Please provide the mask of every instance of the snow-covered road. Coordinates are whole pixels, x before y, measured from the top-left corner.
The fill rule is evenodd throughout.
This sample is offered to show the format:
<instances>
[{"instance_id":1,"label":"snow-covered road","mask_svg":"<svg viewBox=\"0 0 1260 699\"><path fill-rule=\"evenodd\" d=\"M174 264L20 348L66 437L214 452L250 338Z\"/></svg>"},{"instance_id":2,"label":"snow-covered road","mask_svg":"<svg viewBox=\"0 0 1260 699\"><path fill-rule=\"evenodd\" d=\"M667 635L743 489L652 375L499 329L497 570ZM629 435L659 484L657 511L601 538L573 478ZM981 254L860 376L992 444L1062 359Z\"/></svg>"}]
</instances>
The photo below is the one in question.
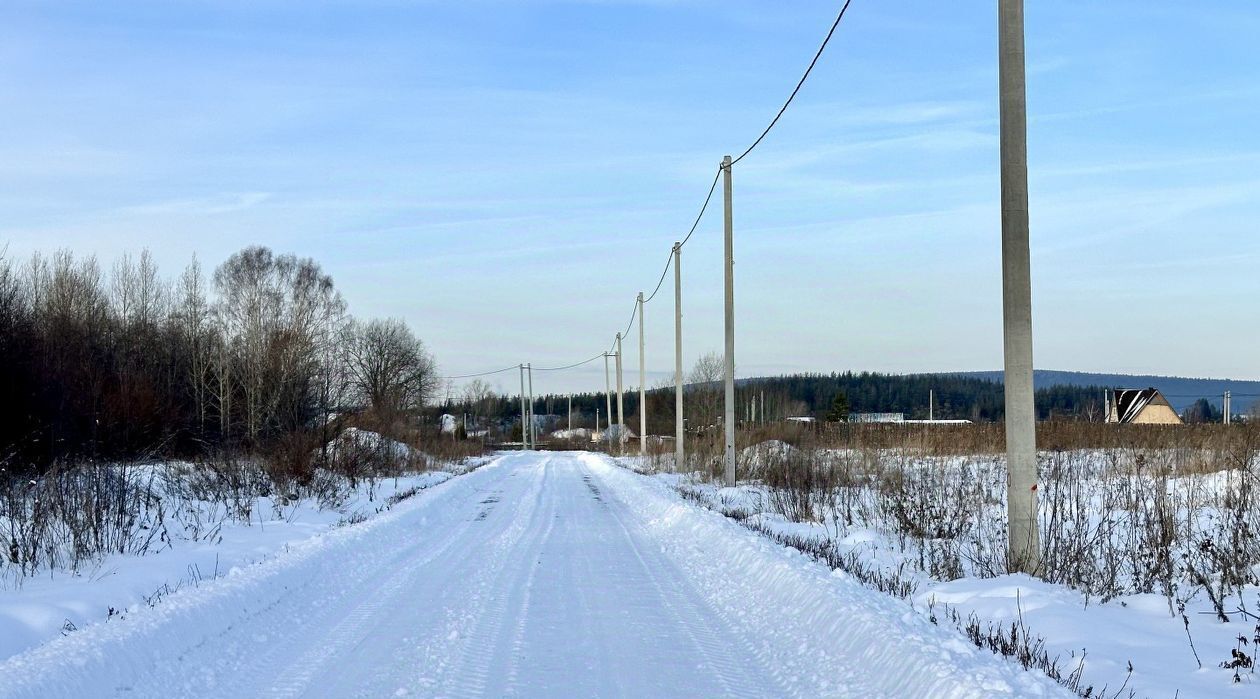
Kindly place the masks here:
<instances>
[{"instance_id":1,"label":"snow-covered road","mask_svg":"<svg viewBox=\"0 0 1260 699\"><path fill-rule=\"evenodd\" d=\"M583 697L588 696L1059 696L1059 686L969 646L953 633L934 627L889 598L856 585L717 516L684 503L658 483L622 470L596 454L524 453L505 456L488 466L438 486L369 522L333 531L206 586L172 595L159 606L89 628L0 663L0 696L258 696L262 697L505 696Z\"/></svg>"}]
</instances>

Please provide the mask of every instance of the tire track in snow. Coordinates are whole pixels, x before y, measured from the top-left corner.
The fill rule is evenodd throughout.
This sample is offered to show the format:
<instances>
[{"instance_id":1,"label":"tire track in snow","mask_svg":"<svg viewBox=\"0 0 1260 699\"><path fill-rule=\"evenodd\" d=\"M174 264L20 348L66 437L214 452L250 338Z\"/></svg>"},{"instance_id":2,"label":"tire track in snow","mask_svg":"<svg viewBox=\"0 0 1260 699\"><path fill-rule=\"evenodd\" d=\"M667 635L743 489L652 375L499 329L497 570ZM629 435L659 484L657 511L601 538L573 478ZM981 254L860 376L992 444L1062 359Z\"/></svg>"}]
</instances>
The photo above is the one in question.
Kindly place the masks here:
<instances>
[{"instance_id":1,"label":"tire track in snow","mask_svg":"<svg viewBox=\"0 0 1260 699\"><path fill-rule=\"evenodd\" d=\"M381 614L386 605L395 606L406 586L420 571L454 545L458 537L445 537L443 544L427 555L413 558L407 565L393 573L385 582L371 592L369 597L358 604L328 631L309 643L310 649L295 662L291 663L277 679L266 695L278 699L300 696L309 686L312 680L328 660L341 653L352 644L361 640L370 630L369 622Z\"/></svg>"},{"instance_id":2,"label":"tire track in snow","mask_svg":"<svg viewBox=\"0 0 1260 699\"><path fill-rule=\"evenodd\" d=\"M700 611L714 612L706 605L702 605L680 593L677 587L666 588L661 582L659 570L666 569L679 573L671 577L680 584L687 585L685 578L678 569L668 564L662 556L655 556L655 565L649 565L639 545L622 516L623 503L618 499L614 505L607 508L646 577L651 583L661 603L679 623L700 658L722 687L724 696L738 696L757 697L765 695L765 679L773 678L779 686L775 696L797 695L778 682L778 678L765 670L767 658L746 643L739 644L751 657L756 659L760 677L749 672L749 664L734 662L731 640L743 638L728 627L719 634ZM588 469L583 462L583 470Z\"/></svg>"},{"instance_id":3,"label":"tire track in snow","mask_svg":"<svg viewBox=\"0 0 1260 699\"><path fill-rule=\"evenodd\" d=\"M744 630L748 622L742 619L736 622L722 609L708 602L700 589L694 584L698 581L694 573L676 565L663 551L660 557L661 567L676 571L674 577L685 585L686 596L694 609L703 609L725 628L721 638L727 639L726 643L720 642L711 625L706 623L701 637L705 647L716 651L717 657L725 659L733 642L755 660L764 677L778 686L777 696L811 697L820 695L818 687L805 686L818 667L825 666L828 658L821 648L804 646L791 650L767 644L762 638L755 644ZM865 678L850 674L845 677L843 687L830 686L821 691L823 696L864 697L881 695ZM646 521L635 515L624 499L626 493L622 492L602 474L597 474L606 485L605 491L614 493L617 508L628 512L646 541L651 541L657 537L646 529ZM745 600L748 610L757 611L758 602L755 595ZM761 619L761 625L785 623L778 619ZM642 477L627 472L610 471L618 476ZM618 469L616 465L606 464L608 469ZM748 571L753 574L765 571ZM778 561L772 565L784 565ZM703 619L704 615L697 614L698 618Z\"/></svg>"},{"instance_id":4,"label":"tire track in snow","mask_svg":"<svg viewBox=\"0 0 1260 699\"><path fill-rule=\"evenodd\" d=\"M529 572L524 583L520 588L522 600L517 609L517 617L508 654L508 659L505 696L515 694L520 662L524 648L524 638L534 584L541 564L540 555L551 535L558 515L554 506L555 494L551 492L548 502L549 506L545 511L546 528L536 539L530 553L524 560ZM535 565L528 565L531 560L535 561Z\"/></svg>"},{"instance_id":5,"label":"tire track in snow","mask_svg":"<svg viewBox=\"0 0 1260 699\"><path fill-rule=\"evenodd\" d=\"M315 599L308 600L313 612L300 616L300 623L279 632L287 642L265 644L263 653L256 653L239 665L228 685L236 687L271 687L262 694L275 697L299 696L304 692L327 659L368 633L369 622L382 613L388 603L397 603L407 584L436 560L445 555L471 526L471 520L465 519L457 530L410 538L404 548L363 560L341 561L330 570L319 571L326 578L340 576L348 569L352 571L350 578L340 581L326 580ZM462 509L481 492L474 486L452 498L454 507ZM368 589L368 597L356 604L349 594ZM381 571L392 571L382 584L376 585L375 580ZM301 655L283 665L285 654L295 652ZM261 615L253 620L255 624L266 625ZM304 631L326 629L323 633L308 634ZM285 597L300 598L291 591ZM285 668L277 678L277 666ZM293 617L270 625L278 626Z\"/></svg>"},{"instance_id":6,"label":"tire track in snow","mask_svg":"<svg viewBox=\"0 0 1260 699\"><path fill-rule=\"evenodd\" d=\"M440 661L445 684L440 676L427 683L422 691L436 691L435 696L472 697L485 696L495 650L492 642L500 636L509 600L509 595L495 595L495 583L502 580L506 572L523 569L521 563L529 554L521 551L536 551L543 531L537 520L551 500L548 484L550 473L548 456L536 467L530 487L516 496L517 507L502 533L494 539L488 555L481 557L476 576L471 585L474 591L463 609L450 615L444 637L448 642L442 650L445 657Z\"/></svg>"}]
</instances>

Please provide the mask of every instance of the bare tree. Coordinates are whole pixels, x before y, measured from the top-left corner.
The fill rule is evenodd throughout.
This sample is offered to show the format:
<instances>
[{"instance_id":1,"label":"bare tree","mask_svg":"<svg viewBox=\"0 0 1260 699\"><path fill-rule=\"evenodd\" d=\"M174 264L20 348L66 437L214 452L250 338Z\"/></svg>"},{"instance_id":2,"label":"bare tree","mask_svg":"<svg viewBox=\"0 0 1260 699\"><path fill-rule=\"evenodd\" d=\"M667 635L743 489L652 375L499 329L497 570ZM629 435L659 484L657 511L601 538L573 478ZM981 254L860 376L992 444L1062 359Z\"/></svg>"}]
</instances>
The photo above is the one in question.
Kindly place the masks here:
<instances>
[{"instance_id":1,"label":"bare tree","mask_svg":"<svg viewBox=\"0 0 1260 699\"><path fill-rule=\"evenodd\" d=\"M161 340L168 315L168 289L149 250L143 250L138 260L124 253L114 264L109 286L112 315L109 324L113 371L113 382L109 399L113 404L110 411L119 414L123 441L156 440L161 431L160 424L169 412L168 400L177 380L171 372L162 370L172 368L175 349Z\"/></svg>"},{"instance_id":2,"label":"bare tree","mask_svg":"<svg viewBox=\"0 0 1260 699\"><path fill-rule=\"evenodd\" d=\"M440 387L435 362L422 343L401 320L378 320L353 325L347 344L347 358L350 381L362 402L370 407L380 416L391 419L422 407Z\"/></svg>"},{"instance_id":3,"label":"bare tree","mask_svg":"<svg viewBox=\"0 0 1260 699\"><path fill-rule=\"evenodd\" d=\"M684 397L688 404L683 408L689 424L701 428L718 424L722 399L721 384L724 374L724 365L723 356L716 352L711 352L699 357L687 377L688 389Z\"/></svg>"},{"instance_id":4,"label":"bare tree","mask_svg":"<svg viewBox=\"0 0 1260 699\"><path fill-rule=\"evenodd\" d=\"M13 265L0 249L0 384L20 399L0 405L0 465L17 460L33 469L73 458L129 458L158 451L185 454L220 447L261 447L289 467L302 468L301 455L310 455L321 430L326 444L331 416L357 399L348 350L370 346L346 341L349 315L332 282L314 261L255 247L238 252L217 268L209 284L195 256L174 286L161 277L150 253L118 258L106 279L94 258L77 258L68 251L33 256L26 266ZM383 340L390 362L366 394L386 413L416 408L432 395L437 381L432 358L401 323L369 324L363 340Z\"/></svg>"},{"instance_id":5,"label":"bare tree","mask_svg":"<svg viewBox=\"0 0 1260 699\"><path fill-rule=\"evenodd\" d=\"M494 389L487 381L477 378L468 383L463 389L463 400L473 414L475 419L490 413L495 395Z\"/></svg>"},{"instance_id":6,"label":"bare tree","mask_svg":"<svg viewBox=\"0 0 1260 699\"><path fill-rule=\"evenodd\" d=\"M293 429L311 416L314 388L326 344L337 340L335 319L345 313L345 305L330 279L313 260L287 255L276 256L265 247L250 247L232 256L215 271L214 282L220 297L216 311L243 398L246 433L249 440L257 440L267 429Z\"/></svg>"},{"instance_id":7,"label":"bare tree","mask_svg":"<svg viewBox=\"0 0 1260 699\"><path fill-rule=\"evenodd\" d=\"M195 254L179 280L178 295L173 313L173 318L187 362L187 391L192 398L198 432L204 435L207 423L210 397L213 386L213 365L212 354L216 344L213 334L211 308L207 295L205 281L198 259Z\"/></svg>"}]
</instances>

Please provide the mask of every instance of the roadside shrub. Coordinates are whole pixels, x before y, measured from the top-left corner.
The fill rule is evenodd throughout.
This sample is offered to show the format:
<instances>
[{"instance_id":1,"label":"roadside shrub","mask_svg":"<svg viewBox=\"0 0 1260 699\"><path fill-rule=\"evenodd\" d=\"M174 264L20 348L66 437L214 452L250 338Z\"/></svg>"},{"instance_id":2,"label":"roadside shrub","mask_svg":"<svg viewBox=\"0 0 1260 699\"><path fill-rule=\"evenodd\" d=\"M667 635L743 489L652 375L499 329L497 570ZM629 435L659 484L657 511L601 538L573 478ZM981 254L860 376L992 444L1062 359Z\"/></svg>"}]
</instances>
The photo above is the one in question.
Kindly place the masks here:
<instances>
[{"instance_id":1,"label":"roadside shrub","mask_svg":"<svg viewBox=\"0 0 1260 699\"><path fill-rule=\"evenodd\" d=\"M11 477L0 483L0 551L17 581L45 569L57 568L78 571L86 564L109 554L141 554L168 546L167 513L155 487L155 473L150 469L127 466L93 464L71 467L58 464L43 476L26 479Z\"/></svg>"}]
</instances>

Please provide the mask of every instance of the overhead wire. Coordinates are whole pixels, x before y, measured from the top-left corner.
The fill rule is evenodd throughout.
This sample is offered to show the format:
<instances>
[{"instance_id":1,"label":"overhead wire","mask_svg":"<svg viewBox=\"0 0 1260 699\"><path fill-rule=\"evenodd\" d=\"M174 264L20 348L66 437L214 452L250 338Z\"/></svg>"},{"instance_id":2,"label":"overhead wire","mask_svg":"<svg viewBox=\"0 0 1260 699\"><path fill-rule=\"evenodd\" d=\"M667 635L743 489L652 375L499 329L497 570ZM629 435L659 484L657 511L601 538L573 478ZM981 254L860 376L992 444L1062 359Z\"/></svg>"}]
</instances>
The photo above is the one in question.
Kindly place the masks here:
<instances>
[{"instance_id":1,"label":"overhead wire","mask_svg":"<svg viewBox=\"0 0 1260 699\"><path fill-rule=\"evenodd\" d=\"M697 216L687 234L678 245L679 248L683 247L690 239L698 227L706 211L715 191L722 172L720 166L716 172L710 188L704 200ZM673 248L671 252L660 278L657 283L655 288L651 294L645 301L645 303L651 301L659 291L663 283L674 260Z\"/></svg>"},{"instance_id":2,"label":"overhead wire","mask_svg":"<svg viewBox=\"0 0 1260 699\"><path fill-rule=\"evenodd\" d=\"M783 105L769 124L751 145L742 153L731 161L731 165L738 163L758 146L774 127L783 115L806 81L830 41L843 18L852 0L846 0L822 43L800 79Z\"/></svg>"},{"instance_id":3,"label":"overhead wire","mask_svg":"<svg viewBox=\"0 0 1260 699\"><path fill-rule=\"evenodd\" d=\"M674 251L671 247L671 251L661 275L653 291L644 301L644 303L650 302L656 295L659 291L673 263Z\"/></svg>"},{"instance_id":4,"label":"overhead wire","mask_svg":"<svg viewBox=\"0 0 1260 699\"><path fill-rule=\"evenodd\" d=\"M1168 394L1160 393L1166 398L1202 398L1211 399L1220 398L1222 394ZM1231 397L1260 397L1260 394L1250 393L1236 393L1230 392Z\"/></svg>"},{"instance_id":5,"label":"overhead wire","mask_svg":"<svg viewBox=\"0 0 1260 699\"><path fill-rule=\"evenodd\" d=\"M680 247L686 245L696 230L713 196L722 173L721 167L719 167L715 175L709 191L696 218L687 234L680 243Z\"/></svg>"},{"instance_id":6,"label":"overhead wire","mask_svg":"<svg viewBox=\"0 0 1260 699\"><path fill-rule=\"evenodd\" d=\"M604 356L606 354L602 352L587 359L568 365L556 367L534 367L533 370L543 372L558 371L570 369L590 363Z\"/></svg>"},{"instance_id":7,"label":"overhead wire","mask_svg":"<svg viewBox=\"0 0 1260 699\"><path fill-rule=\"evenodd\" d=\"M777 124L802 88L834 35L853 0L846 0L829 29L824 39L805 70L786 100L769 123L756 139L738 156L731 161L731 165L738 163L753 151L766 137ZM719 166L698 214L688 232L678 244L679 248L686 245L698 228L710 204L723 171L723 166ZM662 287L671 265L675 262L672 248L670 255L659 279L651 294L644 299L644 303L651 302ZM610 353L616 346L615 338L609 352L601 353L583 361L561 367L535 369L541 371L557 371L581 366ZM637 298L626 328L619 336L625 337L630 331L639 311L639 303ZM441 378L448 379L470 378L500 373L517 367L510 367L495 371Z\"/></svg>"},{"instance_id":8,"label":"overhead wire","mask_svg":"<svg viewBox=\"0 0 1260 699\"><path fill-rule=\"evenodd\" d=\"M626 329L618 334L623 338L628 335L638 312L638 300L636 299L633 311L627 324Z\"/></svg>"},{"instance_id":9,"label":"overhead wire","mask_svg":"<svg viewBox=\"0 0 1260 699\"><path fill-rule=\"evenodd\" d=\"M506 368L491 371L481 372L469 374L449 376L443 376L437 378L440 380L452 380L470 378L485 376L501 373L514 369L518 369L521 365L514 365Z\"/></svg>"}]
</instances>

